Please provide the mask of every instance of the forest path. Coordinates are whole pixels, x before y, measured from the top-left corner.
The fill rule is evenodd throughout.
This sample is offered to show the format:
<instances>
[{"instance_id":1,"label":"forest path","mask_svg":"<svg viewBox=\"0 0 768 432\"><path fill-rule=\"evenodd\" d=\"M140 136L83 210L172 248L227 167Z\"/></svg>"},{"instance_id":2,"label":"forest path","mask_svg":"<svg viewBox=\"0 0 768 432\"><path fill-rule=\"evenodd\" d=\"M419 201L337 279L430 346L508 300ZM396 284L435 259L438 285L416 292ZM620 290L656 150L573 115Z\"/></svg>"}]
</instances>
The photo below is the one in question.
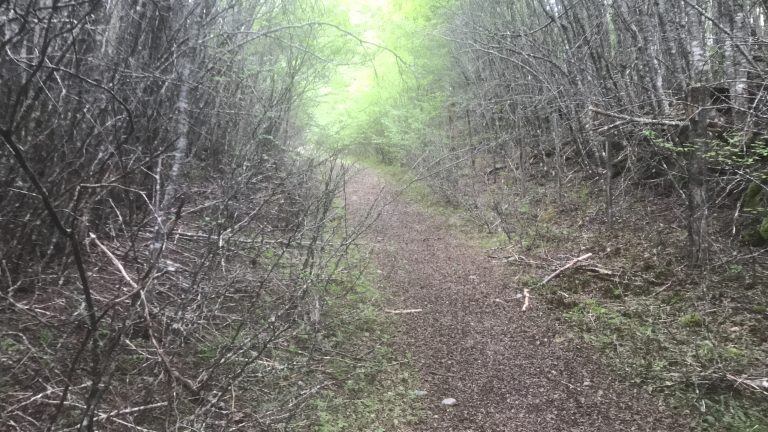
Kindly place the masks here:
<instances>
[{"instance_id":1,"label":"forest path","mask_svg":"<svg viewBox=\"0 0 768 432\"><path fill-rule=\"evenodd\" d=\"M401 197L394 198L394 187L388 185L374 171L363 169L348 180L346 192L348 209L352 218L359 217L375 204L381 191L387 204L364 239L371 247L373 259L380 272L381 289L390 299L389 309L422 309L421 312L399 314L399 331L395 343L397 349L411 354L420 374L430 416L412 430L435 431L678 431L688 429L655 399L642 391L619 383L600 363L591 349L570 340L551 312L534 302L528 311L521 311L522 302L514 297L523 289L509 284L513 278L503 264L489 260L481 249L466 242L449 229L446 222ZM441 406L443 398L454 398L459 402L449 409Z\"/></svg>"}]
</instances>

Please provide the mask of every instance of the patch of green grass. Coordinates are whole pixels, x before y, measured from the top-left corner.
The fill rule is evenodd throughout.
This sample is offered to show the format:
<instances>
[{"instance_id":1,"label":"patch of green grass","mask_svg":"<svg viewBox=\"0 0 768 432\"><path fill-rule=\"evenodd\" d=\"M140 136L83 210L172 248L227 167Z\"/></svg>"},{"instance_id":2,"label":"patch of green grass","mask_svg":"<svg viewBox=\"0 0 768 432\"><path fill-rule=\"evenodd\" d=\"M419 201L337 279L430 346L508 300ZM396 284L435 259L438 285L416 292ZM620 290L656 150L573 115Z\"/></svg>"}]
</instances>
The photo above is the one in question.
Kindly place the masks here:
<instances>
[{"instance_id":1,"label":"patch of green grass","mask_svg":"<svg viewBox=\"0 0 768 432\"><path fill-rule=\"evenodd\" d=\"M314 402L318 415L318 421L315 430L319 432L363 431L395 431L410 423L417 421L421 417L420 401L412 394L417 387L418 378L408 360L402 362L397 360L395 355L385 348L381 348L374 353L371 360L363 364L354 365L341 363L334 365L335 372L344 374L346 378L340 386L322 393Z\"/></svg>"},{"instance_id":2,"label":"patch of green grass","mask_svg":"<svg viewBox=\"0 0 768 432\"><path fill-rule=\"evenodd\" d=\"M688 328L697 327L702 327L704 324L704 320L700 314L696 312L688 313L684 315L679 319L679 323L684 327L690 327Z\"/></svg>"},{"instance_id":3,"label":"patch of green grass","mask_svg":"<svg viewBox=\"0 0 768 432\"><path fill-rule=\"evenodd\" d=\"M490 249L499 248L508 245L508 239L504 233L498 232L500 233L487 234L480 236L477 243L481 248L486 249Z\"/></svg>"},{"instance_id":4,"label":"patch of green grass","mask_svg":"<svg viewBox=\"0 0 768 432\"><path fill-rule=\"evenodd\" d=\"M360 431L391 431L400 430L403 426L419 419L422 415L420 403L413 395L413 391L418 389L418 374L409 359L403 359L385 346L376 346L363 357L352 361L336 360L328 363L329 372L339 381L338 385L321 393L313 402L317 413L317 422L314 430L321 432ZM381 331L389 332L387 325L380 327L383 323L369 311L361 311L358 317L362 320L374 320L359 326L353 327L337 335L337 343L343 341L344 348L349 349L349 344L360 343L368 339L382 339Z\"/></svg>"},{"instance_id":5,"label":"patch of green grass","mask_svg":"<svg viewBox=\"0 0 768 432\"><path fill-rule=\"evenodd\" d=\"M210 344L201 344L197 346L196 356L200 361L205 362L209 362L213 360L217 357L217 346Z\"/></svg>"},{"instance_id":6,"label":"patch of green grass","mask_svg":"<svg viewBox=\"0 0 768 432\"><path fill-rule=\"evenodd\" d=\"M701 399L697 404L703 415L700 427L703 431L744 432L768 432L768 418L765 413L764 407L759 408L750 406L753 405L737 395L729 394L725 394Z\"/></svg>"},{"instance_id":7,"label":"patch of green grass","mask_svg":"<svg viewBox=\"0 0 768 432\"><path fill-rule=\"evenodd\" d=\"M22 346L10 337L2 337L0 340L0 353L13 353L23 348Z\"/></svg>"},{"instance_id":8,"label":"patch of green grass","mask_svg":"<svg viewBox=\"0 0 768 432\"><path fill-rule=\"evenodd\" d=\"M749 370L750 365L760 361L750 343L737 340L731 341L715 339L705 325L706 319L698 312L683 313L676 326L666 325L668 312L657 312L657 317L648 313L648 305L635 305L635 310L625 302L633 299L618 301L603 301L593 298L582 298L579 303L564 312L565 319L578 329L583 340L601 349L608 364L620 374L652 391L662 391L670 404L683 410L698 411L695 430L712 431L768 431L768 421L763 413L768 411L768 402L758 395L740 393L724 379L727 374L739 375Z\"/></svg>"},{"instance_id":9,"label":"patch of green grass","mask_svg":"<svg viewBox=\"0 0 768 432\"><path fill-rule=\"evenodd\" d=\"M376 288L374 272L367 269L358 250L352 249L348 255L341 278L325 288L324 295L325 302L324 315L325 327L323 344L326 351L323 369L336 380L335 384L320 393L312 402L316 415L313 430L320 432L365 431L396 431L421 418L425 414L420 402L412 393L419 388L418 372L408 356L393 350L389 343L396 330L394 317L383 312L383 296Z\"/></svg>"}]
</instances>

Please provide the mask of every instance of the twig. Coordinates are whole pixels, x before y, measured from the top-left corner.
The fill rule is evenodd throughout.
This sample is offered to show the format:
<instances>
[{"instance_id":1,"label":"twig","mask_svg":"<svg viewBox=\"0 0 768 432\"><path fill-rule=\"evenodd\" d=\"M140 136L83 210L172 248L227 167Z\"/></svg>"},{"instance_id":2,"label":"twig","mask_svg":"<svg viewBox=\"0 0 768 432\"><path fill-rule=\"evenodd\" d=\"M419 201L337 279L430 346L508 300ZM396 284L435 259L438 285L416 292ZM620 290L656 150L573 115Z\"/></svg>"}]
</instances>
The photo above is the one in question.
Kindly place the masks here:
<instances>
[{"instance_id":1,"label":"twig","mask_svg":"<svg viewBox=\"0 0 768 432\"><path fill-rule=\"evenodd\" d=\"M89 233L90 239L94 241L99 248L107 254L111 261L119 271L123 277L129 284L134 290L138 290L139 286L133 281L127 273L124 267L116 257L103 245L93 233Z\"/></svg>"},{"instance_id":2,"label":"twig","mask_svg":"<svg viewBox=\"0 0 768 432\"><path fill-rule=\"evenodd\" d=\"M618 273L615 272L611 270L596 266L592 266L586 267L587 266L582 266L577 269L593 273L600 275L613 276L618 276Z\"/></svg>"},{"instance_id":3,"label":"twig","mask_svg":"<svg viewBox=\"0 0 768 432\"><path fill-rule=\"evenodd\" d=\"M736 386L743 385L753 390L758 391L762 393L767 394L766 390L768 390L768 378L760 378L738 377L730 374L726 374L726 377L731 380L734 381Z\"/></svg>"},{"instance_id":4,"label":"twig","mask_svg":"<svg viewBox=\"0 0 768 432\"><path fill-rule=\"evenodd\" d=\"M199 390L192 381L184 377L176 370L172 366L169 359L165 354L157 340L152 329L152 323L149 312L148 304L143 292L140 292L140 299L143 304L145 325L147 326L147 332L150 340L161 360L161 362L168 373L176 380L181 383L183 387L195 396L200 396L200 391Z\"/></svg>"},{"instance_id":5,"label":"twig","mask_svg":"<svg viewBox=\"0 0 768 432\"><path fill-rule=\"evenodd\" d=\"M556 277L564 271L570 268L579 262L585 260L589 258L594 254L588 253L572 260L562 267L544 279L540 285L544 285L551 280Z\"/></svg>"},{"instance_id":6,"label":"twig","mask_svg":"<svg viewBox=\"0 0 768 432\"><path fill-rule=\"evenodd\" d=\"M94 417L94 421L98 421L106 419L110 417L121 415L130 414L151 409L159 408L167 406L169 402L160 402L154 404L143 406L128 408L120 410L116 410L106 414L103 414L95 418Z\"/></svg>"},{"instance_id":7,"label":"twig","mask_svg":"<svg viewBox=\"0 0 768 432\"><path fill-rule=\"evenodd\" d=\"M413 309L395 310L385 309L385 312L393 314L405 314L418 313L423 311L423 309Z\"/></svg>"},{"instance_id":8,"label":"twig","mask_svg":"<svg viewBox=\"0 0 768 432\"><path fill-rule=\"evenodd\" d=\"M672 282L670 282L658 289L652 293L651 297L655 296L663 291L670 286L671 286Z\"/></svg>"},{"instance_id":9,"label":"twig","mask_svg":"<svg viewBox=\"0 0 768 432\"><path fill-rule=\"evenodd\" d=\"M529 307L530 293L529 289L525 288L523 292L524 302L523 306L522 307L522 311L526 311L528 308Z\"/></svg>"},{"instance_id":10,"label":"twig","mask_svg":"<svg viewBox=\"0 0 768 432\"><path fill-rule=\"evenodd\" d=\"M636 123L647 124L651 124L669 126L680 127L685 125L685 122L669 120L656 119L636 117L633 117L621 114L605 111L594 107L589 107L592 112L606 116L624 120Z\"/></svg>"}]
</instances>

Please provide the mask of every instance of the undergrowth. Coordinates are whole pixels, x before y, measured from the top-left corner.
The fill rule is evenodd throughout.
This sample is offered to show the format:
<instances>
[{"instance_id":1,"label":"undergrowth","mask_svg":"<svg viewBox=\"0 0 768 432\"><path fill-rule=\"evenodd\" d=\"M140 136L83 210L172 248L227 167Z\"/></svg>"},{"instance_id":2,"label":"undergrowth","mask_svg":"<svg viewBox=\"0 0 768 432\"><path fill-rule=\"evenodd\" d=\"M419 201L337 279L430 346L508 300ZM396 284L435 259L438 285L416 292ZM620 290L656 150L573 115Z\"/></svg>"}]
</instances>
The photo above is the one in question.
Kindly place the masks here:
<instances>
[{"instance_id":1,"label":"undergrowth","mask_svg":"<svg viewBox=\"0 0 768 432\"><path fill-rule=\"evenodd\" d=\"M393 319L384 313L382 294L376 288L374 272L367 268L359 250L352 249L346 259L346 268L339 272L340 278L326 290L324 311L325 335L322 342L323 374L332 378L336 384L320 392L312 403L317 416L312 430L319 432L363 431L394 431L418 420L423 414L421 403L414 395L414 390L418 389L418 373L408 357L394 351L389 342L395 331Z\"/></svg>"},{"instance_id":2,"label":"undergrowth","mask_svg":"<svg viewBox=\"0 0 768 432\"><path fill-rule=\"evenodd\" d=\"M684 259L682 228L672 220L651 221L646 211L659 211L665 204L649 209L645 200L629 201L623 215L611 229L596 227L575 236L583 250L596 253L590 261L537 290L554 307L561 310L577 337L599 348L608 365L625 379L663 397L672 406L693 417L692 429L706 431L768 431L768 395L751 384L766 376L768 352L768 316L765 312L767 292L765 263L747 257L753 254L750 250L723 250L721 254L733 257L704 269L687 266ZM600 214L598 201L582 200L581 207L588 216ZM562 217L553 220L551 224L577 226L581 223L573 218ZM595 273L595 268L606 270L608 274Z\"/></svg>"}]
</instances>

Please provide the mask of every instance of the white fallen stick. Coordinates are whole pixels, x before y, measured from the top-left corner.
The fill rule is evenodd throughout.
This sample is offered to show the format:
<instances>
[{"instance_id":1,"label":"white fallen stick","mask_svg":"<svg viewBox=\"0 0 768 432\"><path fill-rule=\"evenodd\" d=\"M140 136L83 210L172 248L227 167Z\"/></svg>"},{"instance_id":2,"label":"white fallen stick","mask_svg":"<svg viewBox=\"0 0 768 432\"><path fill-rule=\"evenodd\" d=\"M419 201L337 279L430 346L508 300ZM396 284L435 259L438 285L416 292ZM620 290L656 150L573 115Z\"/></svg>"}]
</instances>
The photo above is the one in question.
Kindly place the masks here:
<instances>
[{"instance_id":1,"label":"white fallen stick","mask_svg":"<svg viewBox=\"0 0 768 432\"><path fill-rule=\"evenodd\" d=\"M747 377L737 377L730 374L726 374L727 378L735 382L737 386L740 385L744 385L752 389L752 390L756 390L766 394L768 394L768 378L755 378L751 379Z\"/></svg>"},{"instance_id":2,"label":"white fallen stick","mask_svg":"<svg viewBox=\"0 0 768 432\"><path fill-rule=\"evenodd\" d=\"M596 266L581 266L576 269L579 270L597 274L599 275L612 276L616 276L619 274L611 270Z\"/></svg>"},{"instance_id":3,"label":"white fallen stick","mask_svg":"<svg viewBox=\"0 0 768 432\"><path fill-rule=\"evenodd\" d=\"M393 314L403 314L418 313L423 311L423 309L413 309L395 310L385 309L385 312Z\"/></svg>"},{"instance_id":4,"label":"white fallen stick","mask_svg":"<svg viewBox=\"0 0 768 432\"><path fill-rule=\"evenodd\" d=\"M128 274L121 262L103 245L93 233L89 233L90 239L94 241L100 249L106 253L112 263L116 267L123 277L129 284L134 290L138 290L139 286L134 282Z\"/></svg>"},{"instance_id":5,"label":"white fallen stick","mask_svg":"<svg viewBox=\"0 0 768 432\"><path fill-rule=\"evenodd\" d=\"M524 301L523 308L522 306L522 311L526 311L527 310L529 306L530 294L529 289L525 288L523 293Z\"/></svg>"},{"instance_id":6,"label":"white fallen stick","mask_svg":"<svg viewBox=\"0 0 768 432\"><path fill-rule=\"evenodd\" d=\"M564 271L570 268L579 262L585 260L589 258L594 254L589 253L572 260L562 267L547 277L542 281L541 285L545 284L551 280L556 277Z\"/></svg>"}]
</instances>

